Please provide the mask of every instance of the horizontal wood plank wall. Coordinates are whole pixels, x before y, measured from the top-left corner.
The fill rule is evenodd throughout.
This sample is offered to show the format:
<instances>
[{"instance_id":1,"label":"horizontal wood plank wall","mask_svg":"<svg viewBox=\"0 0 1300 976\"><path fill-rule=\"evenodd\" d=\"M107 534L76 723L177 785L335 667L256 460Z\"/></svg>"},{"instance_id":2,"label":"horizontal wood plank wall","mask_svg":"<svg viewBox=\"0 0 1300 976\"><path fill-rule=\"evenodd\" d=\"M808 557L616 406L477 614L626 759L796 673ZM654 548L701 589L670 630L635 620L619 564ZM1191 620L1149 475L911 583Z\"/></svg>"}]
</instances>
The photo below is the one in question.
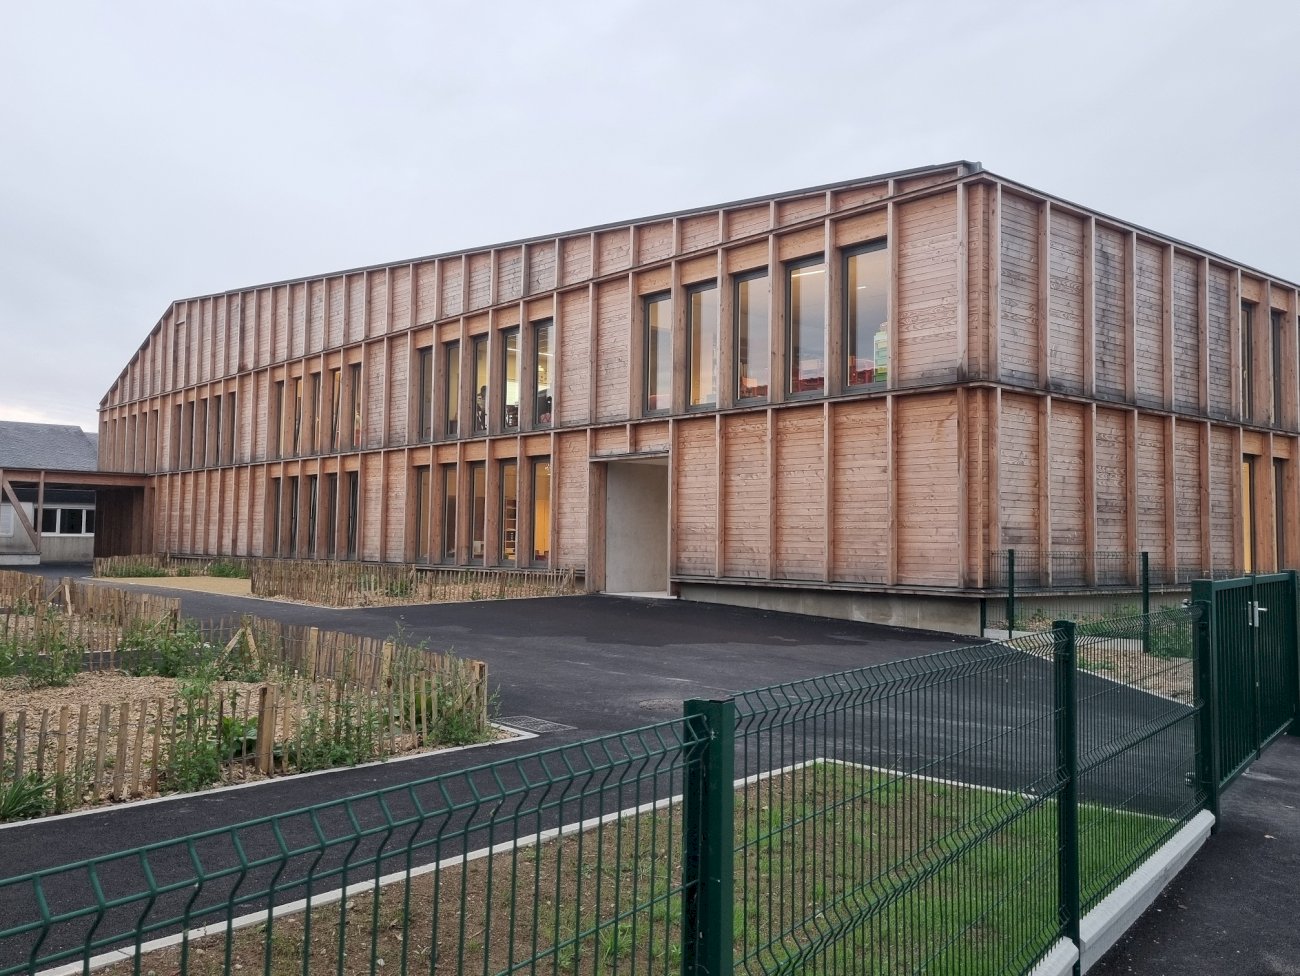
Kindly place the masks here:
<instances>
[{"instance_id":1,"label":"horizontal wood plank wall","mask_svg":"<svg viewBox=\"0 0 1300 976\"><path fill-rule=\"evenodd\" d=\"M896 398L896 456L895 489L898 495L898 583L945 586L959 586L961 573L958 506L966 502L952 489L957 482L959 441L955 394L949 393Z\"/></svg>"}]
</instances>

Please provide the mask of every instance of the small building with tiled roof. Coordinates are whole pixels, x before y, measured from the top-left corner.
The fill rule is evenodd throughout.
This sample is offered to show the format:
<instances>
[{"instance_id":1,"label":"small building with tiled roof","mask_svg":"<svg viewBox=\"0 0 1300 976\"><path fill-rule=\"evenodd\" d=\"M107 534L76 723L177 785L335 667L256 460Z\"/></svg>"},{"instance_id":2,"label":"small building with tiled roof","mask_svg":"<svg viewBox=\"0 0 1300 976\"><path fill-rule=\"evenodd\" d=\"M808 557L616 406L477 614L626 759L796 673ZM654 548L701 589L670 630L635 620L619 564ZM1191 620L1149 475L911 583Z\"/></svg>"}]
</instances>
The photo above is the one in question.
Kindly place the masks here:
<instances>
[{"instance_id":1,"label":"small building with tiled roof","mask_svg":"<svg viewBox=\"0 0 1300 976\"><path fill-rule=\"evenodd\" d=\"M98 469L98 435L70 425L0 421L0 565L30 565L40 563L89 563L93 556L96 498L94 489L46 486L43 477L14 484L3 473L21 471L93 472ZM24 518L39 537L34 541L24 527Z\"/></svg>"}]
</instances>

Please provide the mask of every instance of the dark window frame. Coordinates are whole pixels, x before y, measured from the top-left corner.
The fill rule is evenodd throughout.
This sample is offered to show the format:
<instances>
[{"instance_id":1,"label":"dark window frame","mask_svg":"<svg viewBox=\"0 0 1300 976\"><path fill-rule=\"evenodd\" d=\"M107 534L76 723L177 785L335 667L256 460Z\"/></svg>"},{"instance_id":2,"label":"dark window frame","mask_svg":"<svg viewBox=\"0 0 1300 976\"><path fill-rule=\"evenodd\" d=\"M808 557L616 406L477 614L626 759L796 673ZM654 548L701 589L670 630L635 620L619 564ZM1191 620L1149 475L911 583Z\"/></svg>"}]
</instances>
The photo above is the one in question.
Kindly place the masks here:
<instances>
[{"instance_id":1,"label":"dark window frame","mask_svg":"<svg viewBox=\"0 0 1300 976\"><path fill-rule=\"evenodd\" d=\"M672 343L675 310L673 306L674 297L671 290L662 290L642 297L642 347L644 358L642 373L643 388L642 393L642 408L644 416L662 416L672 413L673 385ZM657 399L661 394L652 382L652 338L658 331L666 331L668 337L667 348L668 357L667 390L662 394L668 401L661 406ZM667 326L651 326L651 308L662 303L667 305ZM656 398L652 406L652 395Z\"/></svg>"},{"instance_id":2,"label":"dark window frame","mask_svg":"<svg viewBox=\"0 0 1300 976\"><path fill-rule=\"evenodd\" d=\"M794 340L796 333L793 319L794 305L794 289L792 285L796 272L803 269L821 266L823 275L829 274L829 266L824 252L782 263L784 278L784 333L782 337L785 362L782 381L787 399L798 400L823 398L827 395L828 369L828 345L829 305L824 282L822 290L822 373L820 387L803 390L794 389L798 365L794 353Z\"/></svg>"},{"instance_id":3,"label":"dark window frame","mask_svg":"<svg viewBox=\"0 0 1300 976\"><path fill-rule=\"evenodd\" d=\"M892 325L888 302L890 269L888 259L888 237L883 237L846 248L842 251L840 297L842 303L841 340L841 354L844 389L857 391L885 389L888 385L888 362L885 366L885 377L880 379L874 378L877 367L873 365L873 380L861 383L854 383L851 359L852 344L850 340L853 331L852 310L857 306L849 292L850 286L849 266L851 260L864 254L883 252L886 256L885 279L885 292L886 296L885 319L880 328L885 331L887 344L892 344L892 336L888 333Z\"/></svg>"},{"instance_id":4,"label":"dark window frame","mask_svg":"<svg viewBox=\"0 0 1300 976\"><path fill-rule=\"evenodd\" d=\"M686 406L688 411L714 411L719 407L721 376L720 366L722 329L721 314L721 295L720 284L716 278L691 284L685 290L686 338ZM695 338L694 303L695 296L710 291L715 293L715 318L714 322L712 400L693 402L692 381L695 364L698 354Z\"/></svg>"}]
</instances>

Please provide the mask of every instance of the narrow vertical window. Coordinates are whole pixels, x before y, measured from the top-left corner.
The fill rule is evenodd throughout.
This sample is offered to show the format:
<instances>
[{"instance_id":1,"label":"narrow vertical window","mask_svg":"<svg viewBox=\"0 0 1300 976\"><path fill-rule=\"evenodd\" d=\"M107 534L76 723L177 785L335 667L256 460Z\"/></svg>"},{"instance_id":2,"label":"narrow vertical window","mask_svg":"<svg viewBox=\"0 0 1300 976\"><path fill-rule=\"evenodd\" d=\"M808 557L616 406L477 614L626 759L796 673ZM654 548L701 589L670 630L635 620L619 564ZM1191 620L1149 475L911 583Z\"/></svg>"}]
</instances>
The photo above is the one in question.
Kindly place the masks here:
<instances>
[{"instance_id":1,"label":"narrow vertical window","mask_svg":"<svg viewBox=\"0 0 1300 976\"><path fill-rule=\"evenodd\" d=\"M787 391L792 395L821 393L825 388L825 368L826 299L825 294L826 268L821 256L787 266L786 346L787 350Z\"/></svg>"},{"instance_id":2,"label":"narrow vertical window","mask_svg":"<svg viewBox=\"0 0 1300 976\"><path fill-rule=\"evenodd\" d=\"M228 463L236 463L236 433L238 393L232 390L226 397L225 406L227 415L226 432L226 449L225 453Z\"/></svg>"},{"instance_id":3,"label":"narrow vertical window","mask_svg":"<svg viewBox=\"0 0 1300 976\"><path fill-rule=\"evenodd\" d=\"M472 339L473 368L475 397L474 401L474 432L483 432L487 431L488 415L488 340L486 336L479 336Z\"/></svg>"},{"instance_id":4,"label":"narrow vertical window","mask_svg":"<svg viewBox=\"0 0 1300 976\"><path fill-rule=\"evenodd\" d=\"M220 466L224 461L223 449L224 445L224 417L222 407L222 395L216 395L213 400L214 420L215 431L213 439L216 465Z\"/></svg>"},{"instance_id":5,"label":"narrow vertical window","mask_svg":"<svg viewBox=\"0 0 1300 976\"><path fill-rule=\"evenodd\" d=\"M282 380L275 383L272 401L272 421L273 425L270 435L270 442L272 446L272 457L282 457L284 449L284 417L285 395L285 384Z\"/></svg>"},{"instance_id":6,"label":"narrow vertical window","mask_svg":"<svg viewBox=\"0 0 1300 976\"><path fill-rule=\"evenodd\" d=\"M292 447L292 455L297 456L301 455L303 417L303 381L300 376L293 379L293 406Z\"/></svg>"},{"instance_id":7,"label":"narrow vertical window","mask_svg":"<svg viewBox=\"0 0 1300 976\"><path fill-rule=\"evenodd\" d=\"M444 349L446 380L444 387L444 408L446 420L446 437L458 437L458 426L460 395L460 383L459 379L460 369L459 342L450 342L445 345Z\"/></svg>"},{"instance_id":8,"label":"narrow vertical window","mask_svg":"<svg viewBox=\"0 0 1300 976\"><path fill-rule=\"evenodd\" d=\"M288 486L288 496L287 500L288 512L288 553L291 558L296 557L298 552L299 504L299 478L295 476L287 478Z\"/></svg>"},{"instance_id":9,"label":"narrow vertical window","mask_svg":"<svg viewBox=\"0 0 1300 976\"><path fill-rule=\"evenodd\" d=\"M717 285L712 283L691 288L688 294L688 404L693 407L714 406L717 402L718 324L719 307Z\"/></svg>"},{"instance_id":10,"label":"narrow vertical window","mask_svg":"<svg viewBox=\"0 0 1300 976\"><path fill-rule=\"evenodd\" d=\"M553 403L552 378L552 320L548 319L534 323L534 340L532 369L534 378L534 405L533 424L538 427L546 427L552 425Z\"/></svg>"},{"instance_id":11,"label":"narrow vertical window","mask_svg":"<svg viewBox=\"0 0 1300 976\"><path fill-rule=\"evenodd\" d=\"M1240 316L1240 349L1241 416L1248 421L1254 420L1254 377L1253 360L1254 348L1253 333L1254 305L1243 301Z\"/></svg>"},{"instance_id":12,"label":"narrow vertical window","mask_svg":"<svg viewBox=\"0 0 1300 976\"><path fill-rule=\"evenodd\" d=\"M422 441L432 440L433 422L433 351L431 347L423 347L418 350L418 438Z\"/></svg>"},{"instance_id":13,"label":"narrow vertical window","mask_svg":"<svg viewBox=\"0 0 1300 976\"><path fill-rule=\"evenodd\" d=\"M545 566L549 565L551 516L551 462L548 457L534 460L532 470L532 484L533 516L531 526L531 561L534 566Z\"/></svg>"},{"instance_id":14,"label":"narrow vertical window","mask_svg":"<svg viewBox=\"0 0 1300 976\"><path fill-rule=\"evenodd\" d=\"M329 560L337 557L337 523L338 501L338 475L332 473L326 476L326 499L325 555Z\"/></svg>"},{"instance_id":15,"label":"narrow vertical window","mask_svg":"<svg viewBox=\"0 0 1300 976\"><path fill-rule=\"evenodd\" d=\"M1285 396L1283 373L1283 312L1272 309L1270 313L1271 335L1271 370L1273 401L1272 425L1277 428L1283 425Z\"/></svg>"},{"instance_id":16,"label":"narrow vertical window","mask_svg":"<svg viewBox=\"0 0 1300 976\"><path fill-rule=\"evenodd\" d=\"M517 565L518 491L518 466L515 460L503 460L500 465L500 505L499 509L500 559L502 564L512 566Z\"/></svg>"},{"instance_id":17,"label":"narrow vertical window","mask_svg":"<svg viewBox=\"0 0 1300 976\"><path fill-rule=\"evenodd\" d=\"M307 410L308 414L308 427L306 447L306 452L314 454L319 452L320 444L320 421L322 382L321 372L312 372L309 378Z\"/></svg>"},{"instance_id":18,"label":"narrow vertical window","mask_svg":"<svg viewBox=\"0 0 1300 976\"><path fill-rule=\"evenodd\" d=\"M429 561L430 495L430 467L418 465L415 469L415 516L414 533L415 539L414 554L416 562L425 562Z\"/></svg>"},{"instance_id":19,"label":"narrow vertical window","mask_svg":"<svg viewBox=\"0 0 1300 976\"><path fill-rule=\"evenodd\" d=\"M351 435L350 448L355 449L361 449L363 441L363 408L362 385L362 366L359 362L349 365L350 381L350 395Z\"/></svg>"},{"instance_id":20,"label":"narrow vertical window","mask_svg":"<svg viewBox=\"0 0 1300 976\"><path fill-rule=\"evenodd\" d=\"M356 560L358 551L357 543L358 539L359 505L359 474L355 472L348 472L347 495L346 558Z\"/></svg>"},{"instance_id":21,"label":"narrow vertical window","mask_svg":"<svg viewBox=\"0 0 1300 976\"><path fill-rule=\"evenodd\" d=\"M471 562L483 563L485 556L486 476L485 462L475 462L470 465L471 516L470 521Z\"/></svg>"},{"instance_id":22,"label":"narrow vertical window","mask_svg":"<svg viewBox=\"0 0 1300 976\"><path fill-rule=\"evenodd\" d=\"M846 387L856 387L884 384L887 379L889 344L887 316L889 262L883 240L845 255L844 284Z\"/></svg>"},{"instance_id":23,"label":"narrow vertical window","mask_svg":"<svg viewBox=\"0 0 1300 976\"><path fill-rule=\"evenodd\" d=\"M442 493L442 561L447 562L455 562L457 558L457 467L455 463L441 465Z\"/></svg>"},{"instance_id":24,"label":"narrow vertical window","mask_svg":"<svg viewBox=\"0 0 1300 976\"><path fill-rule=\"evenodd\" d=\"M1243 561L1241 569L1246 573L1255 573L1256 503L1255 456L1246 455L1242 457L1241 468L1242 516L1242 531Z\"/></svg>"},{"instance_id":25,"label":"narrow vertical window","mask_svg":"<svg viewBox=\"0 0 1300 976\"><path fill-rule=\"evenodd\" d=\"M317 550L318 504L318 476L311 475L307 477L307 511L306 550L308 558L315 558Z\"/></svg>"},{"instance_id":26,"label":"narrow vertical window","mask_svg":"<svg viewBox=\"0 0 1300 976\"><path fill-rule=\"evenodd\" d=\"M770 292L767 272L763 271L737 279L735 283L735 331L736 397L738 401L764 399L769 395L771 357L770 334Z\"/></svg>"},{"instance_id":27,"label":"narrow vertical window","mask_svg":"<svg viewBox=\"0 0 1300 976\"><path fill-rule=\"evenodd\" d=\"M645 397L644 408L646 413L666 413L671 407L672 383L672 302L669 293L646 297L644 302L645 352Z\"/></svg>"},{"instance_id":28,"label":"narrow vertical window","mask_svg":"<svg viewBox=\"0 0 1300 976\"><path fill-rule=\"evenodd\" d=\"M272 555L277 556L281 555L282 513L281 482L280 478L272 478L270 484L270 501L272 509L270 524L271 543L270 547Z\"/></svg>"},{"instance_id":29,"label":"narrow vertical window","mask_svg":"<svg viewBox=\"0 0 1300 976\"><path fill-rule=\"evenodd\" d=\"M340 431L342 392L342 379L341 368L331 368L330 373L330 420L329 451L334 452L340 450Z\"/></svg>"},{"instance_id":30,"label":"narrow vertical window","mask_svg":"<svg viewBox=\"0 0 1300 976\"><path fill-rule=\"evenodd\" d=\"M508 430L517 430L519 426L520 386L520 330L515 328L502 332L503 348L502 379L502 427Z\"/></svg>"},{"instance_id":31,"label":"narrow vertical window","mask_svg":"<svg viewBox=\"0 0 1300 976\"><path fill-rule=\"evenodd\" d=\"M1289 512L1286 503L1286 459L1274 458L1274 488L1276 556L1276 564L1275 568L1278 572L1288 569L1288 554L1286 542L1286 529Z\"/></svg>"}]
</instances>

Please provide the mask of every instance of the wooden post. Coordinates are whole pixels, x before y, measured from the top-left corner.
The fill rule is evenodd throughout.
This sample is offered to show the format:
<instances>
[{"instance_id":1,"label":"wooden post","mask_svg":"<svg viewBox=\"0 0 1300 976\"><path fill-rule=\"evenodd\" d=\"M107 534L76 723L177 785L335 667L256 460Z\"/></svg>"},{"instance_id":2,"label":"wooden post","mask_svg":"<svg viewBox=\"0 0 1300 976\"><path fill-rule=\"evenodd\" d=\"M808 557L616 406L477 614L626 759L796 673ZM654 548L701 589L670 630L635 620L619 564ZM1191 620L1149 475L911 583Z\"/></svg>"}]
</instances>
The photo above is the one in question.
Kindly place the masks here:
<instances>
[{"instance_id":1,"label":"wooden post","mask_svg":"<svg viewBox=\"0 0 1300 976\"><path fill-rule=\"evenodd\" d=\"M257 756L256 767L258 772L268 776L273 773L273 754L275 723L276 696L274 686L263 685L259 692L257 728Z\"/></svg>"}]
</instances>

